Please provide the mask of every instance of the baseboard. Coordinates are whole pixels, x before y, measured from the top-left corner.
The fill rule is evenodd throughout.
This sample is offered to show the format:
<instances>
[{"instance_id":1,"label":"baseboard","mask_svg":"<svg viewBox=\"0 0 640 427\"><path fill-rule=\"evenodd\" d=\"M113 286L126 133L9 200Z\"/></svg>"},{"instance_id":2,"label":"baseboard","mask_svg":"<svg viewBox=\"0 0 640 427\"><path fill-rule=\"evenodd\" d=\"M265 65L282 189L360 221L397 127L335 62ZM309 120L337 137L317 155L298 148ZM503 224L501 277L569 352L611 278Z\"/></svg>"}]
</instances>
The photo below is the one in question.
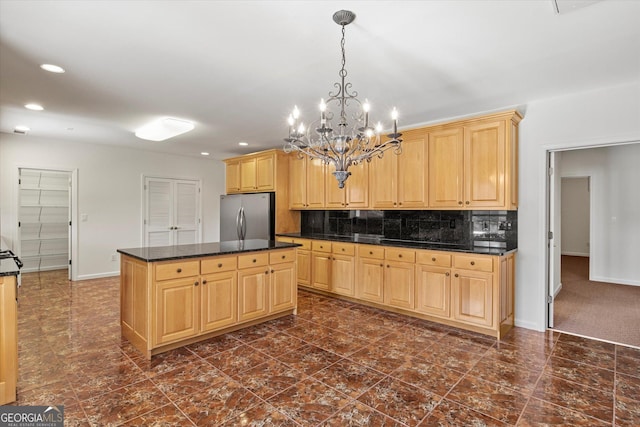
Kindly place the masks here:
<instances>
[{"instance_id":1,"label":"baseboard","mask_svg":"<svg viewBox=\"0 0 640 427\"><path fill-rule=\"evenodd\" d=\"M109 272L93 274L83 275L79 275L77 278L78 281L94 279L112 277L120 275L120 271L115 271L113 272Z\"/></svg>"},{"instance_id":2,"label":"baseboard","mask_svg":"<svg viewBox=\"0 0 640 427\"><path fill-rule=\"evenodd\" d=\"M558 286L555 288L553 297L555 298L561 290L563 285L562 285L561 281Z\"/></svg>"},{"instance_id":3,"label":"baseboard","mask_svg":"<svg viewBox=\"0 0 640 427\"><path fill-rule=\"evenodd\" d=\"M608 277L603 277L593 276L588 279L591 281L602 282L606 283L626 285L635 286L640 286L640 281L635 280L621 279L612 278Z\"/></svg>"},{"instance_id":4,"label":"baseboard","mask_svg":"<svg viewBox=\"0 0 640 427\"><path fill-rule=\"evenodd\" d=\"M585 257L589 257L590 255L589 253L577 252L563 251L562 250L561 255L574 256Z\"/></svg>"},{"instance_id":5,"label":"baseboard","mask_svg":"<svg viewBox=\"0 0 640 427\"><path fill-rule=\"evenodd\" d=\"M515 326L540 332L544 332L544 326L541 330L540 328L536 323L516 318L514 322Z\"/></svg>"}]
</instances>

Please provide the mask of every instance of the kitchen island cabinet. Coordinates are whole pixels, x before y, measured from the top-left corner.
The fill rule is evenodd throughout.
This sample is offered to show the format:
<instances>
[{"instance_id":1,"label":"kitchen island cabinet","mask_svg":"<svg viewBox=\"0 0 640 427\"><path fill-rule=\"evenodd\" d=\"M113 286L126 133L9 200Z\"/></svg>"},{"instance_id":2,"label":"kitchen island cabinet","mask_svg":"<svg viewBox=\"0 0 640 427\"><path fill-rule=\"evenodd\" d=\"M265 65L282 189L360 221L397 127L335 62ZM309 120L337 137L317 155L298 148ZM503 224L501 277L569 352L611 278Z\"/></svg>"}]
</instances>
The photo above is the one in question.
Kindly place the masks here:
<instances>
[{"instance_id":1,"label":"kitchen island cabinet","mask_svg":"<svg viewBox=\"0 0 640 427\"><path fill-rule=\"evenodd\" d=\"M151 248L118 249L121 255L121 319L122 335L149 359L155 354L251 325L296 312L296 244L259 240L239 241Z\"/></svg>"},{"instance_id":2,"label":"kitchen island cabinet","mask_svg":"<svg viewBox=\"0 0 640 427\"><path fill-rule=\"evenodd\" d=\"M17 396L16 391L18 372L18 339L17 306L17 294L18 278L20 270L13 258L0 258L0 405L6 404L16 401ZM4 251L9 249L4 240L0 239L0 250Z\"/></svg>"}]
</instances>

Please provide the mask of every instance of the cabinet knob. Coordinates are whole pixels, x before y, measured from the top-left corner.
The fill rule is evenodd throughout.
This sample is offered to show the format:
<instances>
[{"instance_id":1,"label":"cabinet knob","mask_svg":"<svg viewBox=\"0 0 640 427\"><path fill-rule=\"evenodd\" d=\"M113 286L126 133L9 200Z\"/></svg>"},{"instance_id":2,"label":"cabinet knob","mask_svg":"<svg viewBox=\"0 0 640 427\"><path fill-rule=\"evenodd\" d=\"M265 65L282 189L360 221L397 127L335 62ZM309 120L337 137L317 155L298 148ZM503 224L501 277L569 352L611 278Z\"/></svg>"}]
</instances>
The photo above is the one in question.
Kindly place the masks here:
<instances>
[{"instance_id":1,"label":"cabinet knob","mask_svg":"<svg viewBox=\"0 0 640 427\"><path fill-rule=\"evenodd\" d=\"M342 248L341 251L344 252L345 250L346 249Z\"/></svg>"},{"instance_id":2,"label":"cabinet knob","mask_svg":"<svg viewBox=\"0 0 640 427\"><path fill-rule=\"evenodd\" d=\"M286 255L282 255L281 258L284 259L286 258Z\"/></svg>"},{"instance_id":3,"label":"cabinet knob","mask_svg":"<svg viewBox=\"0 0 640 427\"><path fill-rule=\"evenodd\" d=\"M397 203L394 202L393 205L396 206L397 206Z\"/></svg>"},{"instance_id":4,"label":"cabinet knob","mask_svg":"<svg viewBox=\"0 0 640 427\"><path fill-rule=\"evenodd\" d=\"M435 262L436 260L436 258L434 257L432 257L432 261Z\"/></svg>"},{"instance_id":5,"label":"cabinet knob","mask_svg":"<svg viewBox=\"0 0 640 427\"><path fill-rule=\"evenodd\" d=\"M324 247L321 245L320 248L321 249Z\"/></svg>"},{"instance_id":6,"label":"cabinet knob","mask_svg":"<svg viewBox=\"0 0 640 427\"><path fill-rule=\"evenodd\" d=\"M475 265L475 261L471 261L470 263L472 266Z\"/></svg>"},{"instance_id":7,"label":"cabinet knob","mask_svg":"<svg viewBox=\"0 0 640 427\"><path fill-rule=\"evenodd\" d=\"M199 283L197 280L195 283L194 281L194 286L198 286L199 284Z\"/></svg>"},{"instance_id":8,"label":"cabinet knob","mask_svg":"<svg viewBox=\"0 0 640 427\"><path fill-rule=\"evenodd\" d=\"M218 263L218 268L220 268L224 265L222 263Z\"/></svg>"},{"instance_id":9,"label":"cabinet knob","mask_svg":"<svg viewBox=\"0 0 640 427\"><path fill-rule=\"evenodd\" d=\"M402 202L400 202L399 205L402 206Z\"/></svg>"},{"instance_id":10,"label":"cabinet knob","mask_svg":"<svg viewBox=\"0 0 640 427\"><path fill-rule=\"evenodd\" d=\"M462 201L458 201L458 205L462 205L463 204Z\"/></svg>"},{"instance_id":11,"label":"cabinet knob","mask_svg":"<svg viewBox=\"0 0 640 427\"><path fill-rule=\"evenodd\" d=\"M390 265L385 266L388 268L390 268Z\"/></svg>"},{"instance_id":12,"label":"cabinet knob","mask_svg":"<svg viewBox=\"0 0 640 427\"><path fill-rule=\"evenodd\" d=\"M457 273L453 275L457 278L458 276L459 278L459 274Z\"/></svg>"},{"instance_id":13,"label":"cabinet knob","mask_svg":"<svg viewBox=\"0 0 640 427\"><path fill-rule=\"evenodd\" d=\"M446 277L449 277L450 275L449 271L448 273L447 271L445 274Z\"/></svg>"},{"instance_id":14,"label":"cabinet knob","mask_svg":"<svg viewBox=\"0 0 640 427\"><path fill-rule=\"evenodd\" d=\"M257 259L253 259L252 262L255 263L257 262Z\"/></svg>"},{"instance_id":15,"label":"cabinet knob","mask_svg":"<svg viewBox=\"0 0 640 427\"><path fill-rule=\"evenodd\" d=\"M274 272L273 268L270 272L273 274Z\"/></svg>"},{"instance_id":16,"label":"cabinet knob","mask_svg":"<svg viewBox=\"0 0 640 427\"><path fill-rule=\"evenodd\" d=\"M402 258L402 254L397 255L400 257L398 258Z\"/></svg>"},{"instance_id":17,"label":"cabinet knob","mask_svg":"<svg viewBox=\"0 0 640 427\"><path fill-rule=\"evenodd\" d=\"M202 283L204 285L208 284L207 283L207 280L203 280Z\"/></svg>"},{"instance_id":18,"label":"cabinet knob","mask_svg":"<svg viewBox=\"0 0 640 427\"><path fill-rule=\"evenodd\" d=\"M465 204L468 205L471 203L468 201L466 201Z\"/></svg>"},{"instance_id":19,"label":"cabinet knob","mask_svg":"<svg viewBox=\"0 0 640 427\"><path fill-rule=\"evenodd\" d=\"M374 253L371 251L369 251L369 254L371 255Z\"/></svg>"},{"instance_id":20,"label":"cabinet knob","mask_svg":"<svg viewBox=\"0 0 640 427\"><path fill-rule=\"evenodd\" d=\"M346 206L349 206L349 203L346 203Z\"/></svg>"},{"instance_id":21,"label":"cabinet knob","mask_svg":"<svg viewBox=\"0 0 640 427\"><path fill-rule=\"evenodd\" d=\"M269 271L267 270L266 269L265 274L269 274Z\"/></svg>"},{"instance_id":22,"label":"cabinet knob","mask_svg":"<svg viewBox=\"0 0 640 427\"><path fill-rule=\"evenodd\" d=\"M181 267L180 269L179 267L177 270L177 273L181 273L182 271Z\"/></svg>"},{"instance_id":23,"label":"cabinet knob","mask_svg":"<svg viewBox=\"0 0 640 427\"><path fill-rule=\"evenodd\" d=\"M380 267L384 267L384 265L382 264L380 264Z\"/></svg>"}]
</instances>

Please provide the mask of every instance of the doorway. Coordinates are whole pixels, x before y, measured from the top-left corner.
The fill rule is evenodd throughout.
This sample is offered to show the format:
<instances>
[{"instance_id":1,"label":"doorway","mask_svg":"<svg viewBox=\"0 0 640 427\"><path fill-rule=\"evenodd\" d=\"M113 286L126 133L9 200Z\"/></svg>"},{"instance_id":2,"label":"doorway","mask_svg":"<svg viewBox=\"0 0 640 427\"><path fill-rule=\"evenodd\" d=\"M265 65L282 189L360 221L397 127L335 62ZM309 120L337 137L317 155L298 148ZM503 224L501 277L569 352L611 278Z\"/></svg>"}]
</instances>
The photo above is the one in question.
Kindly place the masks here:
<instances>
[{"instance_id":1,"label":"doorway","mask_svg":"<svg viewBox=\"0 0 640 427\"><path fill-rule=\"evenodd\" d=\"M67 269L69 278L71 278L71 272L69 268L72 262L71 240L72 172L46 169L19 168L18 190L18 236L20 257L24 264L23 272L37 272L53 270Z\"/></svg>"}]
</instances>

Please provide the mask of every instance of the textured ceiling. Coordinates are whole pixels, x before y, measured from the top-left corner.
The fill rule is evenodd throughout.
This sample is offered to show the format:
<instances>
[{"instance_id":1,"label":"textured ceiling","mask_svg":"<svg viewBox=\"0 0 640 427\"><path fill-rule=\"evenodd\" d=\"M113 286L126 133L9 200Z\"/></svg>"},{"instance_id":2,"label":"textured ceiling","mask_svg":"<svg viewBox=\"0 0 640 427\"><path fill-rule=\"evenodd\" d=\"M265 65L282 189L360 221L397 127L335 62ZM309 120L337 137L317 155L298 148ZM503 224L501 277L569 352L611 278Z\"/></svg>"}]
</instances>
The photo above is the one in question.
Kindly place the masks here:
<instances>
[{"instance_id":1,"label":"textured ceiling","mask_svg":"<svg viewBox=\"0 0 640 427\"><path fill-rule=\"evenodd\" d=\"M295 103L306 117L316 116L318 100L332 90L340 65L340 27L330 19L335 11L348 8L357 14L356 21L345 29L348 78L357 92L372 103L372 116L388 124L391 107L398 107L401 127L512 107L524 107L533 100L640 80L640 1L624 0L588 1L585 7L567 8L558 15L552 0L486 1L481 0L433 1L63 1L1 0L0 5L0 131L11 133L17 124L31 127L29 135L87 143L111 144L192 156L207 150L216 158L281 146L286 130L286 118ZM133 136L133 131L150 120L164 115L195 121L196 130L164 142L143 141ZM54 63L67 69L66 74L50 74L38 68L40 63ZM26 102L41 102L46 111L34 112L22 107ZM238 141L250 142L248 147L238 147Z\"/></svg>"}]
</instances>

